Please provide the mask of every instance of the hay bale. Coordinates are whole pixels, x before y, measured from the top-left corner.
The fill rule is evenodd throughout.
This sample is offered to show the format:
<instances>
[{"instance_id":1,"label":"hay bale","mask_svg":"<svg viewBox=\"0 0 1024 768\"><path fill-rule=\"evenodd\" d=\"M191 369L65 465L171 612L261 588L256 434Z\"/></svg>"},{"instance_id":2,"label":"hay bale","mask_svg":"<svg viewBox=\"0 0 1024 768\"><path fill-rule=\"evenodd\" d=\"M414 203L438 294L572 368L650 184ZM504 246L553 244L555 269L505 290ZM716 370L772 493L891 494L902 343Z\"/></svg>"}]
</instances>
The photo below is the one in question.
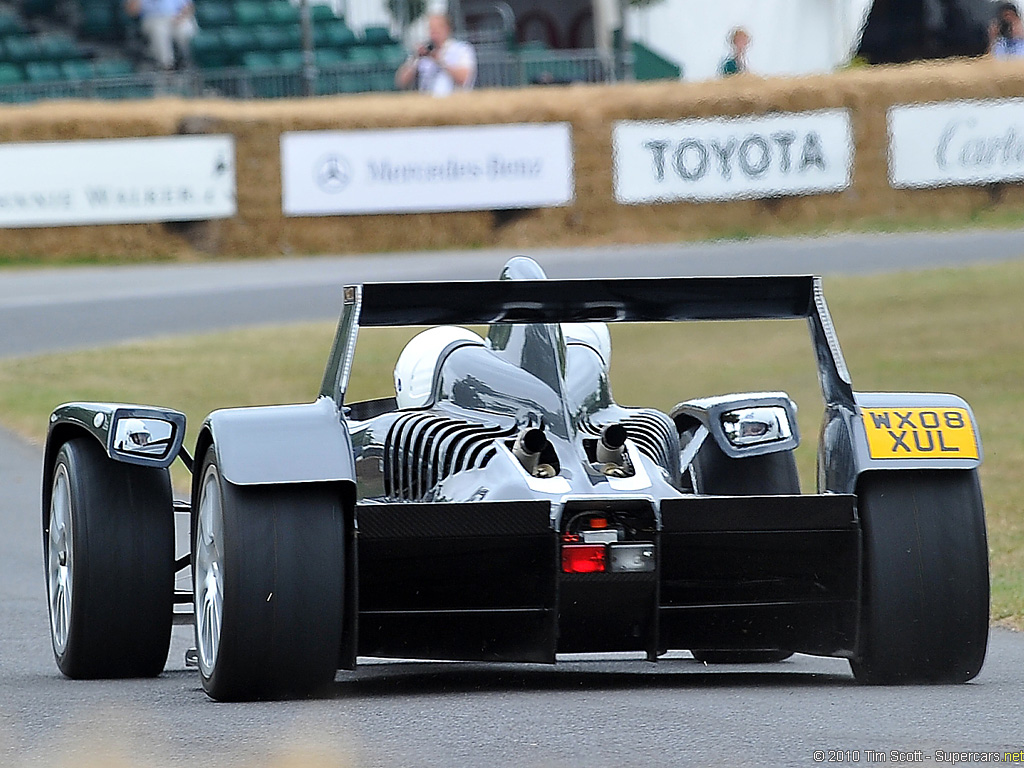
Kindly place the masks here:
<instances>
[{"instance_id":1,"label":"hay bale","mask_svg":"<svg viewBox=\"0 0 1024 768\"><path fill-rule=\"evenodd\" d=\"M296 253L351 253L428 248L508 247L678 240L912 219L963 218L979 211L1024 212L1024 190L1019 185L935 190L892 190L888 183L886 110L894 104L1024 96L1024 63L983 60L950 61L857 69L830 75L785 79L764 79L748 76L703 83L665 82L490 90L455 95L443 102L417 94L380 94L253 102L166 99L120 103L66 102L0 107L0 142L18 142L171 135L182 130L226 133L235 135L239 215L210 227L170 227L159 224L0 230L0 253L38 258L112 257L129 260L202 258L204 252L226 257ZM576 195L569 207L502 216L486 212L286 218L281 213L280 134L285 131L352 130L555 121L571 123L574 143ZM615 120L676 120L818 110L843 107L851 111L856 153L851 189L843 193L772 200L618 206L612 198L611 131Z\"/></svg>"}]
</instances>

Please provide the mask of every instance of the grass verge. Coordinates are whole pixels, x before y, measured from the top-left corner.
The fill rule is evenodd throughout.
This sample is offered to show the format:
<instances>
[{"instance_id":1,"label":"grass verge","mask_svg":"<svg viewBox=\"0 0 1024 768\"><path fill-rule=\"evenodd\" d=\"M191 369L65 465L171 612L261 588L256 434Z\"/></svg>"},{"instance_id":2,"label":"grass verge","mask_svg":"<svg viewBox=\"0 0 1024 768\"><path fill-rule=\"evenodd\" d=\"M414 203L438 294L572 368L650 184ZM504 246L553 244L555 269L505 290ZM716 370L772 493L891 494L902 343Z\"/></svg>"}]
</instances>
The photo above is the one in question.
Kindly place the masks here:
<instances>
[{"instance_id":1,"label":"grass verge","mask_svg":"<svg viewBox=\"0 0 1024 768\"><path fill-rule=\"evenodd\" d=\"M825 237L839 234L862 233L950 232L974 230L1016 230L1021 228L1022 214L1018 208L994 206L954 213L943 212L930 216L909 216L902 214L870 217L841 222L841 227L834 223L820 224L795 223L779 219L767 227L753 228L732 225L713 232L709 236L691 238L695 241L747 240L759 237ZM269 253L252 256L205 256L187 250L177 254L168 253L157 256L129 256L100 253L62 254L0 253L0 273L43 267L47 268L134 265L153 263L197 262L255 260L280 257L282 253ZM586 247L623 244L615 236L589 237L585 243ZM480 249L494 246L489 242L476 242L466 246L467 250ZM313 256L317 254L289 253L285 255Z\"/></svg>"},{"instance_id":2,"label":"grass verge","mask_svg":"<svg viewBox=\"0 0 1024 768\"><path fill-rule=\"evenodd\" d=\"M1024 487L1019 479L1024 460L1024 443L1012 415L1024 412L1024 339L1020 336L1019 297L1024 294L1024 261L1005 264L919 273L828 279L825 289L857 390L956 392L971 402L980 423L986 454L981 473L987 511L992 572L993 620L1024 628ZM204 415L215 408L242 405L310 401L316 395L334 326L322 323L167 339L91 351L0 361L0 421L34 441L43 440L48 412L58 403L71 400L112 400L166 405L184 410L190 421L189 443ZM716 323L618 327L614 328L613 387L619 402L667 407L688 397L732 391L784 389L798 402L804 443L797 455L805 490L813 489L815 443L822 408L806 324L795 321L767 323ZM390 393L392 368L409 329L366 331L360 340L350 400Z\"/></svg>"}]
</instances>

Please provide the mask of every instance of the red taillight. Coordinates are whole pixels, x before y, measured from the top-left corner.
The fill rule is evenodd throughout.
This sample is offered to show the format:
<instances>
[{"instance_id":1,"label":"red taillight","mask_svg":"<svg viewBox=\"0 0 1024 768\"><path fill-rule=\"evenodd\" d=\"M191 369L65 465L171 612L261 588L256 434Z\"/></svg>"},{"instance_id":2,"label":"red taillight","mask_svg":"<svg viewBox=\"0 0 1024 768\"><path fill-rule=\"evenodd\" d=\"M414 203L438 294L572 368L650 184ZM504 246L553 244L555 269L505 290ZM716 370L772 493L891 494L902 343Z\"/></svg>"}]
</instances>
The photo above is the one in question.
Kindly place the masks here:
<instances>
[{"instance_id":1,"label":"red taillight","mask_svg":"<svg viewBox=\"0 0 1024 768\"><path fill-rule=\"evenodd\" d=\"M608 519L600 517L590 518L589 524L591 529L604 529L608 528Z\"/></svg>"},{"instance_id":2,"label":"red taillight","mask_svg":"<svg viewBox=\"0 0 1024 768\"><path fill-rule=\"evenodd\" d=\"M602 544L565 544L562 548L562 570L566 573L589 573L604 572L606 568L606 546Z\"/></svg>"}]
</instances>

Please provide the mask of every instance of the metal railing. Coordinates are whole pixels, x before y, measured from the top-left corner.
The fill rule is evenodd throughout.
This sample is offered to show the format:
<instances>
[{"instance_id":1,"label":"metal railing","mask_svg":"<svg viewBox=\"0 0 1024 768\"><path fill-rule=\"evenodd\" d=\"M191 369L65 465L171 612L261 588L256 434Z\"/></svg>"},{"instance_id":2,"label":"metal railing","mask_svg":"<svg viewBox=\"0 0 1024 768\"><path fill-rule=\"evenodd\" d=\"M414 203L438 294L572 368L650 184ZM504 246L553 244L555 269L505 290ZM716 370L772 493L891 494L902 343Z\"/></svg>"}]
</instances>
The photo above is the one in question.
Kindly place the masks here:
<instances>
[{"instance_id":1,"label":"metal railing","mask_svg":"<svg viewBox=\"0 0 1024 768\"><path fill-rule=\"evenodd\" d=\"M186 98L209 97L252 99L299 97L303 95L303 72L297 68L250 69L235 68L164 73L152 72L120 77L21 83L0 86L0 103L17 103L48 99L141 99L170 95ZM607 82L615 79L613 63L596 50L571 51L527 51L520 53L481 52L478 63L478 87L514 87L535 84L553 84L577 82ZM387 64L342 64L317 68L314 93L321 95L393 90L394 69Z\"/></svg>"}]
</instances>

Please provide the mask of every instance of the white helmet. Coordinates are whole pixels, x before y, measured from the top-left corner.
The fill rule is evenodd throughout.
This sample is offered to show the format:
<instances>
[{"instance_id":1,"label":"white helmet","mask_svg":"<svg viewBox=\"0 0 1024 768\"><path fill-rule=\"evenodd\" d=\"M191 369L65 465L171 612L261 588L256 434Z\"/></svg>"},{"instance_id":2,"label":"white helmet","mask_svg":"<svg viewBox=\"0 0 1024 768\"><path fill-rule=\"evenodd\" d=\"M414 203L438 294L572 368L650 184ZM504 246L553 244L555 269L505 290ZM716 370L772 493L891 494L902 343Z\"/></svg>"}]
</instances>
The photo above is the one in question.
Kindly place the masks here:
<instances>
[{"instance_id":1,"label":"white helmet","mask_svg":"<svg viewBox=\"0 0 1024 768\"><path fill-rule=\"evenodd\" d=\"M145 448L152 438L150 431L143 419L133 418L127 418L119 423L117 433L121 439L117 446L118 450L136 450Z\"/></svg>"},{"instance_id":2,"label":"white helmet","mask_svg":"<svg viewBox=\"0 0 1024 768\"><path fill-rule=\"evenodd\" d=\"M454 326L440 326L420 332L407 343L399 357L394 370L394 378L398 408L414 408L426 405L430 397L435 370L441 354L450 345L456 342L470 343L483 345L484 341L479 335L465 328Z\"/></svg>"},{"instance_id":3,"label":"white helmet","mask_svg":"<svg viewBox=\"0 0 1024 768\"><path fill-rule=\"evenodd\" d=\"M585 323L562 323L562 332L567 344L574 343L586 345L598 353L602 360L605 371L609 371L611 355L611 339L608 324L601 322L589 322Z\"/></svg>"}]
</instances>

